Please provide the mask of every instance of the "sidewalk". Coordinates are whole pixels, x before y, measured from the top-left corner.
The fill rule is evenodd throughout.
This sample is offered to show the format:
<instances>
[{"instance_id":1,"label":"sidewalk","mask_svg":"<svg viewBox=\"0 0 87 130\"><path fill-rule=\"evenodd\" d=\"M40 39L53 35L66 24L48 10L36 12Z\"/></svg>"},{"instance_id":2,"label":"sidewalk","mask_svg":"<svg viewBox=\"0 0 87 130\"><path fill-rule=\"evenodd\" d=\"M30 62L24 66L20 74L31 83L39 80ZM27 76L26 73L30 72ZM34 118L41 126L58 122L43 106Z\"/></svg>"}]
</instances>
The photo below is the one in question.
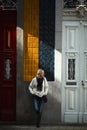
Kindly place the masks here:
<instances>
[{"instance_id":1,"label":"sidewalk","mask_svg":"<svg viewBox=\"0 0 87 130\"><path fill-rule=\"evenodd\" d=\"M60 125L56 126L41 126L40 128L36 128L36 126L22 125L1 125L0 128L0 130L38 130L36 129L43 130L87 130L87 125L83 125L73 126L74 125L70 126L71 125L64 126Z\"/></svg>"}]
</instances>

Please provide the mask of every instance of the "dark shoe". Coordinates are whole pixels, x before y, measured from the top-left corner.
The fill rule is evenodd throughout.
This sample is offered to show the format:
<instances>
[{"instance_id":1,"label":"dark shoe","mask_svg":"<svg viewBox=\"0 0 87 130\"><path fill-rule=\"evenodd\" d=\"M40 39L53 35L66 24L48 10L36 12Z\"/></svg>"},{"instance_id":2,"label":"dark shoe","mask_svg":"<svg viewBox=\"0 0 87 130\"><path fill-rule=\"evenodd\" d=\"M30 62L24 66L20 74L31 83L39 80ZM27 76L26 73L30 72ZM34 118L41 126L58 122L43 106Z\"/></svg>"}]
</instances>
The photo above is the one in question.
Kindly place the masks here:
<instances>
[{"instance_id":1,"label":"dark shoe","mask_svg":"<svg viewBox=\"0 0 87 130\"><path fill-rule=\"evenodd\" d=\"M39 128L40 126L40 124L37 124L36 127Z\"/></svg>"}]
</instances>

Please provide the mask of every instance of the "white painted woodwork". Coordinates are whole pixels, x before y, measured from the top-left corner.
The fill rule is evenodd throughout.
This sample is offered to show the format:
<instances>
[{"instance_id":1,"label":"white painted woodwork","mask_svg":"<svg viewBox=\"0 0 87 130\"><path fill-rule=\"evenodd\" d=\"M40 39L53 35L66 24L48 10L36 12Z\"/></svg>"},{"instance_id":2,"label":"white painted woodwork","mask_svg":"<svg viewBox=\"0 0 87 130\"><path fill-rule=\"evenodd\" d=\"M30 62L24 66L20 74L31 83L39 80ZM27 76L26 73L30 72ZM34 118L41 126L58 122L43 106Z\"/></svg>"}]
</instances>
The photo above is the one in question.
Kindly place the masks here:
<instances>
[{"instance_id":1,"label":"white painted woodwork","mask_svg":"<svg viewBox=\"0 0 87 130\"><path fill-rule=\"evenodd\" d=\"M64 21L63 24L63 31L62 37L63 35L62 46L62 55L63 53L62 62L63 66L62 71L62 120L63 122L74 123L87 123L87 22L83 21L82 22L76 21L77 22L71 21Z\"/></svg>"}]
</instances>

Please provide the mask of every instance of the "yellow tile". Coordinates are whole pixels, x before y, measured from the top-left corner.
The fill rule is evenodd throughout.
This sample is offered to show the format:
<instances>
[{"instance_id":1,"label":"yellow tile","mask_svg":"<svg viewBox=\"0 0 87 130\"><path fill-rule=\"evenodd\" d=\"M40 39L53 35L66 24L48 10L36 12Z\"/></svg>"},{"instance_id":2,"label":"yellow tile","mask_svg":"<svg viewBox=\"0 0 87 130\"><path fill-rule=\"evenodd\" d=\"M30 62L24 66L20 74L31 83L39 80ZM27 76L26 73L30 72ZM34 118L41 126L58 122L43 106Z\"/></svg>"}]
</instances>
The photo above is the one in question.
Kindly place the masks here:
<instances>
[{"instance_id":1,"label":"yellow tile","mask_svg":"<svg viewBox=\"0 0 87 130\"><path fill-rule=\"evenodd\" d=\"M35 63L38 64L39 62L39 60L37 59L35 59Z\"/></svg>"},{"instance_id":2,"label":"yellow tile","mask_svg":"<svg viewBox=\"0 0 87 130\"><path fill-rule=\"evenodd\" d=\"M31 67L31 70L34 70L35 68L35 66L33 64Z\"/></svg>"},{"instance_id":3,"label":"yellow tile","mask_svg":"<svg viewBox=\"0 0 87 130\"><path fill-rule=\"evenodd\" d=\"M29 81L32 80L32 79L36 74L38 67L39 60L38 57L39 53L38 55L39 51L38 49L39 45L39 0L28 0L24 1L24 15L25 13L24 18L24 48L23 46L24 50L24 54L23 52L24 58L24 79L25 81Z\"/></svg>"},{"instance_id":4,"label":"yellow tile","mask_svg":"<svg viewBox=\"0 0 87 130\"><path fill-rule=\"evenodd\" d=\"M33 54L33 59L38 59L39 55L38 57L38 54Z\"/></svg>"},{"instance_id":5,"label":"yellow tile","mask_svg":"<svg viewBox=\"0 0 87 130\"><path fill-rule=\"evenodd\" d=\"M24 59L28 59L29 58L29 54L27 53L24 54Z\"/></svg>"},{"instance_id":6,"label":"yellow tile","mask_svg":"<svg viewBox=\"0 0 87 130\"><path fill-rule=\"evenodd\" d=\"M38 43L39 40L38 37L34 37L33 41L34 43Z\"/></svg>"},{"instance_id":7,"label":"yellow tile","mask_svg":"<svg viewBox=\"0 0 87 130\"><path fill-rule=\"evenodd\" d=\"M29 59L27 59L23 62L25 62L25 66L27 64L29 64Z\"/></svg>"},{"instance_id":8,"label":"yellow tile","mask_svg":"<svg viewBox=\"0 0 87 130\"><path fill-rule=\"evenodd\" d=\"M32 76L29 76L27 81L31 81L32 80Z\"/></svg>"},{"instance_id":9,"label":"yellow tile","mask_svg":"<svg viewBox=\"0 0 87 130\"><path fill-rule=\"evenodd\" d=\"M38 48L39 46L39 44L37 43L33 43L33 48Z\"/></svg>"},{"instance_id":10,"label":"yellow tile","mask_svg":"<svg viewBox=\"0 0 87 130\"><path fill-rule=\"evenodd\" d=\"M27 81L31 81L32 80L32 76L26 75L28 76L24 76L24 80Z\"/></svg>"},{"instance_id":11,"label":"yellow tile","mask_svg":"<svg viewBox=\"0 0 87 130\"><path fill-rule=\"evenodd\" d=\"M38 48L33 48L33 53L38 53Z\"/></svg>"},{"instance_id":12,"label":"yellow tile","mask_svg":"<svg viewBox=\"0 0 87 130\"><path fill-rule=\"evenodd\" d=\"M32 43L33 41L33 37L28 37L27 39L28 43Z\"/></svg>"},{"instance_id":13,"label":"yellow tile","mask_svg":"<svg viewBox=\"0 0 87 130\"><path fill-rule=\"evenodd\" d=\"M28 42L27 47L28 48L32 48L33 47L33 43Z\"/></svg>"},{"instance_id":14,"label":"yellow tile","mask_svg":"<svg viewBox=\"0 0 87 130\"><path fill-rule=\"evenodd\" d=\"M24 62L26 58L27 60L29 57L29 55L28 54L24 54Z\"/></svg>"},{"instance_id":15,"label":"yellow tile","mask_svg":"<svg viewBox=\"0 0 87 130\"><path fill-rule=\"evenodd\" d=\"M36 75L35 66L34 67L32 70L32 74Z\"/></svg>"},{"instance_id":16,"label":"yellow tile","mask_svg":"<svg viewBox=\"0 0 87 130\"><path fill-rule=\"evenodd\" d=\"M30 61L29 59L29 64L31 65L35 64L35 60L31 59Z\"/></svg>"},{"instance_id":17,"label":"yellow tile","mask_svg":"<svg viewBox=\"0 0 87 130\"><path fill-rule=\"evenodd\" d=\"M33 53L33 48L28 48L28 53Z\"/></svg>"},{"instance_id":18,"label":"yellow tile","mask_svg":"<svg viewBox=\"0 0 87 130\"><path fill-rule=\"evenodd\" d=\"M32 34L30 33L29 32L27 36L29 37L32 37Z\"/></svg>"},{"instance_id":19,"label":"yellow tile","mask_svg":"<svg viewBox=\"0 0 87 130\"><path fill-rule=\"evenodd\" d=\"M33 54L29 53L29 59L33 59Z\"/></svg>"}]
</instances>

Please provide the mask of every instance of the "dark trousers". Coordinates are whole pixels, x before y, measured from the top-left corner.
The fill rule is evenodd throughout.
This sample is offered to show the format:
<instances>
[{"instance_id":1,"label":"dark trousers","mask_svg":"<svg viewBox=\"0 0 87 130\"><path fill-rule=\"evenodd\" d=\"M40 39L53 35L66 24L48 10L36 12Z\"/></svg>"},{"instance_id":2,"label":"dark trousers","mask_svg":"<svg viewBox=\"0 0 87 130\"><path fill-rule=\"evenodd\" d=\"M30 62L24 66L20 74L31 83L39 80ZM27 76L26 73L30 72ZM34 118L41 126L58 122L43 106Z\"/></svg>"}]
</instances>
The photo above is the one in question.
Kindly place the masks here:
<instances>
[{"instance_id":1,"label":"dark trousers","mask_svg":"<svg viewBox=\"0 0 87 130\"><path fill-rule=\"evenodd\" d=\"M43 98L41 98L37 96L33 96L33 103L36 114L36 124L39 125L40 124L42 112L44 104Z\"/></svg>"}]
</instances>

